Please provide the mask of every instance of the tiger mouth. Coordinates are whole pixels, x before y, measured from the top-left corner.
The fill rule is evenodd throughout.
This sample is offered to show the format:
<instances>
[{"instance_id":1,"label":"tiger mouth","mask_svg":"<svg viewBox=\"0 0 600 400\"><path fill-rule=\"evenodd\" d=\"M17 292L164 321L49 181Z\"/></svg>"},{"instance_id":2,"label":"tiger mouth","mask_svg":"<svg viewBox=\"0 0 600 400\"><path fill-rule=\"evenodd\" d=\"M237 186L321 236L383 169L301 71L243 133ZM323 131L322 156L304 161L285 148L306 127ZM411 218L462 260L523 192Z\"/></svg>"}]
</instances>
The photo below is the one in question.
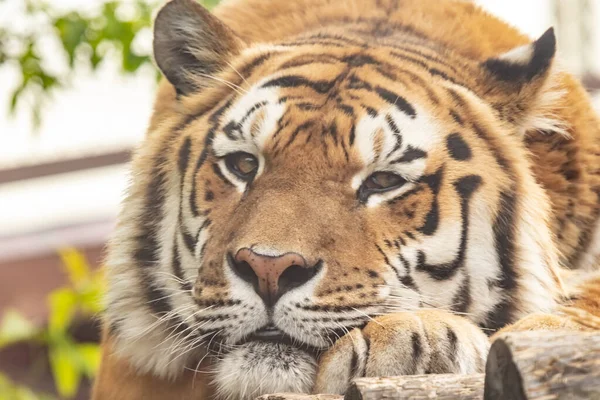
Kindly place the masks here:
<instances>
[{"instance_id":1,"label":"tiger mouth","mask_svg":"<svg viewBox=\"0 0 600 400\"><path fill-rule=\"evenodd\" d=\"M325 348L315 347L292 337L273 325L268 325L263 327L247 336L236 344L241 345L252 342L263 342L286 345L292 347L305 351L310 354L317 356L327 349Z\"/></svg>"}]
</instances>

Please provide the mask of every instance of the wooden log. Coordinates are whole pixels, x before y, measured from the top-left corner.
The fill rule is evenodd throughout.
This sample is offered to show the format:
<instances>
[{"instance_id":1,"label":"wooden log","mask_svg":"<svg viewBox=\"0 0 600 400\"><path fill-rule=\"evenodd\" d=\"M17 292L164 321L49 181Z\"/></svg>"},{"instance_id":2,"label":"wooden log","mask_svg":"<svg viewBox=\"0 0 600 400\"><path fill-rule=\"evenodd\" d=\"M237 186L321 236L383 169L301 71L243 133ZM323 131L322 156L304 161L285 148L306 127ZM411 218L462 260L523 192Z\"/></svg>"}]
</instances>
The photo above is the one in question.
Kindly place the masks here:
<instances>
[{"instance_id":1,"label":"wooden log","mask_svg":"<svg viewBox=\"0 0 600 400\"><path fill-rule=\"evenodd\" d=\"M452 399L473 400L557 400L600 399L600 333L550 332L516 332L503 334L492 344L486 366L486 374L466 375L420 375L379 378L361 378L353 381L343 400L400 400L407 399L422 400L427 399L448 400ZM342 400L341 396L329 395L276 394L261 396L259 400Z\"/></svg>"},{"instance_id":2,"label":"wooden log","mask_svg":"<svg viewBox=\"0 0 600 400\"><path fill-rule=\"evenodd\" d=\"M357 379L352 383L343 400L366 400L387 399L400 400L407 399L415 400L426 399L449 400L459 399L464 400L479 400L483 399L484 383L483 374L467 375L442 374L438 375L419 375L378 378L363 378Z\"/></svg>"},{"instance_id":3,"label":"wooden log","mask_svg":"<svg viewBox=\"0 0 600 400\"><path fill-rule=\"evenodd\" d=\"M486 366L485 389L484 400L517 400L600 399L600 333L533 332L516 332L502 335L492 344Z\"/></svg>"},{"instance_id":4,"label":"wooden log","mask_svg":"<svg viewBox=\"0 0 600 400\"><path fill-rule=\"evenodd\" d=\"M281 393L277 394L272 394L260 396L255 400L342 400L343 396L337 395L318 394L316 395L298 394L292 393Z\"/></svg>"}]
</instances>

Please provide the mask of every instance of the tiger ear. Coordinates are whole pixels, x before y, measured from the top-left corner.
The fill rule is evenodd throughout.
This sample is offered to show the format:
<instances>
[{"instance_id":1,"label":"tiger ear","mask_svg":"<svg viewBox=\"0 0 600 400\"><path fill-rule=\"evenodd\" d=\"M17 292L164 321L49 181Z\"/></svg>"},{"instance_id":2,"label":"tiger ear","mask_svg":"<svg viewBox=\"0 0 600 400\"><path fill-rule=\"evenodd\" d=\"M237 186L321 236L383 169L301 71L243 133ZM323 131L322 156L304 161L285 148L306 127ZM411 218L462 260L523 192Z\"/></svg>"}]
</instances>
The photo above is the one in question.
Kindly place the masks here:
<instances>
[{"instance_id":1,"label":"tiger ear","mask_svg":"<svg viewBox=\"0 0 600 400\"><path fill-rule=\"evenodd\" d=\"M154 25L154 38L153 45L154 57L157 65L171 84L176 88L178 94L186 95L208 85L210 77L221 71L226 67L228 60L239 53L244 45L231 29L194 0L172 0L163 7L157 15Z\"/></svg>"},{"instance_id":2,"label":"tiger ear","mask_svg":"<svg viewBox=\"0 0 600 400\"><path fill-rule=\"evenodd\" d=\"M558 99L560 93L553 89L553 82L549 82L552 78L552 65L556 51L556 40L553 28L550 28L537 40L529 44L515 48L499 56L488 59L481 64L485 89L483 95L499 113L500 118L516 126L520 132L524 133L532 129L542 130L549 129L560 129L553 125L553 120L543 115L549 106Z\"/></svg>"}]
</instances>

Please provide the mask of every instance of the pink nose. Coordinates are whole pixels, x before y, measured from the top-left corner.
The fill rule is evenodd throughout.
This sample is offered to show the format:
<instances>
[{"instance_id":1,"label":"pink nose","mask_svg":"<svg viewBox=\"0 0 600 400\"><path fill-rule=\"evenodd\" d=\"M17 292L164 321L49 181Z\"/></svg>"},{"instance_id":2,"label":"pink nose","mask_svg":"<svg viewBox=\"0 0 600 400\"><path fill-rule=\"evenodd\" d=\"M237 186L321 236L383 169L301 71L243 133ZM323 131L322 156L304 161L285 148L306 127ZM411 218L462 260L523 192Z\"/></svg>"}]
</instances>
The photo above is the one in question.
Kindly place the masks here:
<instances>
[{"instance_id":1,"label":"pink nose","mask_svg":"<svg viewBox=\"0 0 600 400\"><path fill-rule=\"evenodd\" d=\"M246 281L253 284L256 291L268 306L272 306L284 293L309 281L318 271L318 267L309 267L304 257L296 253L287 253L280 256L268 256L257 253L248 248L242 248L237 252L233 261L232 266L237 275Z\"/></svg>"}]
</instances>

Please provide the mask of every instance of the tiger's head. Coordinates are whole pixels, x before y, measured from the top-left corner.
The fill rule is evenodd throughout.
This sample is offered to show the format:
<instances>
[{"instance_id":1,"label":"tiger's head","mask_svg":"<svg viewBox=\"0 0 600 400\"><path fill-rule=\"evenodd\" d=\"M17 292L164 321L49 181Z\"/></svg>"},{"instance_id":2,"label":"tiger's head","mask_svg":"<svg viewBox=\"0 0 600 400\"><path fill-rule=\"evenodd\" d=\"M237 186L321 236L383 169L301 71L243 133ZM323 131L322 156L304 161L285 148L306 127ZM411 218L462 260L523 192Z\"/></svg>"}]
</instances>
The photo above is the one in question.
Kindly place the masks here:
<instances>
[{"instance_id":1,"label":"tiger's head","mask_svg":"<svg viewBox=\"0 0 600 400\"><path fill-rule=\"evenodd\" d=\"M486 61L469 60L413 32L398 30L373 38L352 25L321 29L275 44L246 44L218 19L191 0L173 0L162 9L156 18L154 46L156 62L177 93L169 111L162 110L133 162L133 179L107 261L110 284L106 316L118 347L140 369L171 378L209 356L213 378L222 397L242 398L267 392L311 391L318 354L341 336L377 315L426 307L442 308L464 314L492 331L528 312L548 310L554 305L556 253L547 224L549 202L531 174L522 132L553 121L535 114L549 91L555 42L552 30L535 42Z\"/></svg>"}]
</instances>

